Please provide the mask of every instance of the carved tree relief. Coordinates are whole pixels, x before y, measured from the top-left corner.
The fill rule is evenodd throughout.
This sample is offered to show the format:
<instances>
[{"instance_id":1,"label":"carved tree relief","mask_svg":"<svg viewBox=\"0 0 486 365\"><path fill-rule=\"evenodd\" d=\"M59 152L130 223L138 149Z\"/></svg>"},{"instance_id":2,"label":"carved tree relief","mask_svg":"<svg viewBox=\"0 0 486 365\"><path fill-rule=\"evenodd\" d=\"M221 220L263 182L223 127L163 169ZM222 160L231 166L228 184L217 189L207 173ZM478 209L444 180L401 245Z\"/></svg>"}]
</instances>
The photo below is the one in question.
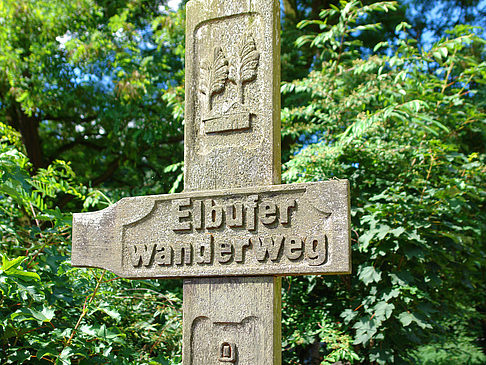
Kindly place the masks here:
<instances>
[{"instance_id":1,"label":"carved tree relief","mask_svg":"<svg viewBox=\"0 0 486 365\"><path fill-rule=\"evenodd\" d=\"M256 48L256 44L254 39L251 34L247 33L242 37L229 64L226 58L221 47L215 47L212 59L206 59L201 62L200 68L199 91L205 96L201 98L202 110L202 114L201 119L205 126L203 130L207 133L215 133L227 131L242 130L250 128L251 118L252 113L244 103L244 85L256 79L260 55ZM236 93L235 100L225 100L224 107L224 111L217 107L213 112L213 95L224 92L227 80L236 85Z\"/></svg>"},{"instance_id":2,"label":"carved tree relief","mask_svg":"<svg viewBox=\"0 0 486 365\"><path fill-rule=\"evenodd\" d=\"M240 43L238 53L231 61L228 79L237 86L238 100L241 104L244 104L244 83L252 81L257 77L257 68L259 61L260 54L257 51L255 42L253 38L250 34L246 34Z\"/></svg>"},{"instance_id":3,"label":"carved tree relief","mask_svg":"<svg viewBox=\"0 0 486 365\"><path fill-rule=\"evenodd\" d=\"M200 84L199 89L206 97L206 105L209 112L212 108L212 96L223 91L224 89L226 80L228 76L228 62L220 46L214 49L213 60L205 60L200 67Z\"/></svg>"}]
</instances>

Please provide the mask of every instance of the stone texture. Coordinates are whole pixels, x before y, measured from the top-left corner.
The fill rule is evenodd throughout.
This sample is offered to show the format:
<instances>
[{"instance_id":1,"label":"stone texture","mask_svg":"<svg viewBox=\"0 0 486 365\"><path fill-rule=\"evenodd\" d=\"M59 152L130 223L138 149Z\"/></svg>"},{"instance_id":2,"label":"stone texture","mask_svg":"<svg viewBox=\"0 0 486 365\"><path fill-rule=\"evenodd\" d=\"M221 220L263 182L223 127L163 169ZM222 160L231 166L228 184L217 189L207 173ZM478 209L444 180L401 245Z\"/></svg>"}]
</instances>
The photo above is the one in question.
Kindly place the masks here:
<instances>
[{"instance_id":1,"label":"stone texture","mask_svg":"<svg viewBox=\"0 0 486 365\"><path fill-rule=\"evenodd\" d=\"M185 325L183 331L184 344L183 349L183 364L212 365L234 364L245 365L281 365L280 312L281 281L277 278L271 277L256 277L254 278L227 278L185 279L184 284L184 293L183 312ZM224 351L225 344L229 344L232 351L226 351L228 357L221 356Z\"/></svg>"},{"instance_id":2,"label":"stone texture","mask_svg":"<svg viewBox=\"0 0 486 365\"><path fill-rule=\"evenodd\" d=\"M280 184L280 35L279 2L272 0L190 0L186 6L186 89L185 128L185 191Z\"/></svg>"},{"instance_id":3,"label":"stone texture","mask_svg":"<svg viewBox=\"0 0 486 365\"><path fill-rule=\"evenodd\" d=\"M73 266L88 266L108 269L123 277L136 278L267 275L325 274L348 273L350 269L349 236L349 188L346 180L335 180L325 182L257 187L126 198L99 212L74 214L72 261Z\"/></svg>"}]
</instances>

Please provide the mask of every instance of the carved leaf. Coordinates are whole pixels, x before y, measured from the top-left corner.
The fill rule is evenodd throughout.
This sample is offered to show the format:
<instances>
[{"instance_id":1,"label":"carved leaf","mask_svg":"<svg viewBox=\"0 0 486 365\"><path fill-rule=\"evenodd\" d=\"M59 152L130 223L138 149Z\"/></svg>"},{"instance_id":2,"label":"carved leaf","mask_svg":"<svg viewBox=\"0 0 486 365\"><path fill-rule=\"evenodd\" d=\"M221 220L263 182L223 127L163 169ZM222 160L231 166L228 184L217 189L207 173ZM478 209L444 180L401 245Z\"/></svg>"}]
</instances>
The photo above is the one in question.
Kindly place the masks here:
<instances>
[{"instance_id":1,"label":"carved leaf","mask_svg":"<svg viewBox=\"0 0 486 365\"><path fill-rule=\"evenodd\" d=\"M212 74L212 78L210 86L210 96L223 90L228 74L228 62L221 48L217 47L214 52L214 60Z\"/></svg>"},{"instance_id":2,"label":"carved leaf","mask_svg":"<svg viewBox=\"0 0 486 365\"><path fill-rule=\"evenodd\" d=\"M206 60L202 62L200 69L200 82L199 89L203 94L208 95L209 93L210 73L210 71L211 65L209 61Z\"/></svg>"},{"instance_id":3,"label":"carved leaf","mask_svg":"<svg viewBox=\"0 0 486 365\"><path fill-rule=\"evenodd\" d=\"M253 80L257 75L257 68L259 61L260 54L256 51L256 47L254 39L251 35L247 35L245 41L242 46L240 52L241 65L240 66L240 82L248 82Z\"/></svg>"},{"instance_id":4,"label":"carved leaf","mask_svg":"<svg viewBox=\"0 0 486 365\"><path fill-rule=\"evenodd\" d=\"M257 75L257 68L259 61L260 54L256 49L256 45L253 37L248 33L242 40L237 56L231 59L230 70L228 80L240 86L238 91L242 97L243 92L242 88L244 83L254 80Z\"/></svg>"},{"instance_id":5,"label":"carved leaf","mask_svg":"<svg viewBox=\"0 0 486 365\"><path fill-rule=\"evenodd\" d=\"M200 70L200 91L204 94L210 97L215 94L221 92L224 88L225 84L228 74L228 62L221 48L217 46L214 51L214 57L212 62L207 60L202 63Z\"/></svg>"}]
</instances>

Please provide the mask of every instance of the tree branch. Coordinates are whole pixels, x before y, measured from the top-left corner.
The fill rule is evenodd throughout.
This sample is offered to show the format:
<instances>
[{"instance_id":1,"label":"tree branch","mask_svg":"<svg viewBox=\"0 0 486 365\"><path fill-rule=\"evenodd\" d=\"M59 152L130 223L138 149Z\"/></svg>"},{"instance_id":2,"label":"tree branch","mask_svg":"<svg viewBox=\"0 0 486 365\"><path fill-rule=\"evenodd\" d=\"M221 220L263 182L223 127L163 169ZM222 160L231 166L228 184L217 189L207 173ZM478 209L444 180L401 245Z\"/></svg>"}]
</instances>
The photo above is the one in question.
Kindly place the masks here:
<instances>
[{"instance_id":1,"label":"tree branch","mask_svg":"<svg viewBox=\"0 0 486 365\"><path fill-rule=\"evenodd\" d=\"M74 122L82 123L91 122L97 119L99 117L96 115L92 116L88 116L83 118L79 116L75 115L66 115L58 116L46 115L41 117L42 120L59 121L76 121Z\"/></svg>"},{"instance_id":2,"label":"tree branch","mask_svg":"<svg viewBox=\"0 0 486 365\"><path fill-rule=\"evenodd\" d=\"M56 149L56 150L49 159L48 164L48 165L52 163L59 155L79 145L83 145L97 151L102 151L103 147L91 141L85 139L81 137L75 139L75 140L65 144Z\"/></svg>"},{"instance_id":3,"label":"tree branch","mask_svg":"<svg viewBox=\"0 0 486 365\"><path fill-rule=\"evenodd\" d=\"M183 143L184 141L184 137L182 136L173 136L168 138L164 141L160 143L164 144L172 144Z\"/></svg>"},{"instance_id":4,"label":"tree branch","mask_svg":"<svg viewBox=\"0 0 486 365\"><path fill-rule=\"evenodd\" d=\"M92 186L94 187L99 185L110 178L118 168L121 158L122 157L118 156L111 162L107 169L104 173L93 180L92 181Z\"/></svg>"}]
</instances>

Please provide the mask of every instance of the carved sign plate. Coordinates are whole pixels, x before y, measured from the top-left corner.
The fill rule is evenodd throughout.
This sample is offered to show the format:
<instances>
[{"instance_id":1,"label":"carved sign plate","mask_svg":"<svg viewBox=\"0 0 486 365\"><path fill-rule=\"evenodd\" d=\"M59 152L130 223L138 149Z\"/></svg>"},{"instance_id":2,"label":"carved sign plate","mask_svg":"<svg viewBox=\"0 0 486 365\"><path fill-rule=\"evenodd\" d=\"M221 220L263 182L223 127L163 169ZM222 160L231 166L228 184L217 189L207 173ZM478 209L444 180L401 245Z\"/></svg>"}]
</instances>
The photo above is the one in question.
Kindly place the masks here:
<instances>
[{"instance_id":1,"label":"carved sign plate","mask_svg":"<svg viewBox=\"0 0 486 365\"><path fill-rule=\"evenodd\" d=\"M254 275L288 275L307 274L350 273L350 253L349 188L346 179L324 182L197 192L129 198L124 198L113 206L98 212L74 214L72 260L73 266L96 267L108 269L123 277L132 278L143 278Z\"/></svg>"}]
</instances>

